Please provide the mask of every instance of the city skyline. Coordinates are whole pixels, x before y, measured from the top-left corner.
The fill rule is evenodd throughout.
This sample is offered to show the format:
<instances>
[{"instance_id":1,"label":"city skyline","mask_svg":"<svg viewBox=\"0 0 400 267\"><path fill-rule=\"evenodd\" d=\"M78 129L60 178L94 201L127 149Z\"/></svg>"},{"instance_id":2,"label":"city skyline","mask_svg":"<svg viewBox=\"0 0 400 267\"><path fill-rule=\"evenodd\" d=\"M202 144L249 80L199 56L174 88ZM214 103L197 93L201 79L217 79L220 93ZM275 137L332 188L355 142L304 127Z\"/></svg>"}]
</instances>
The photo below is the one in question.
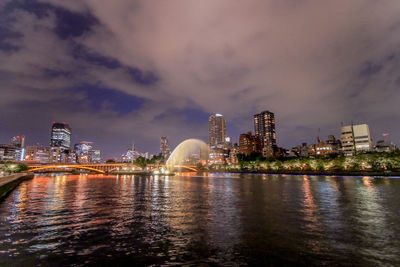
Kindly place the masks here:
<instances>
[{"instance_id":1,"label":"city skyline","mask_svg":"<svg viewBox=\"0 0 400 267\"><path fill-rule=\"evenodd\" d=\"M400 173L400 37L400 0L337 0L333 1L253 0L0 0L0 266L187 266L348 266L400 266L400 218L399 213Z\"/></svg>"},{"instance_id":2,"label":"city skyline","mask_svg":"<svg viewBox=\"0 0 400 267\"><path fill-rule=\"evenodd\" d=\"M312 144L320 142L320 140L326 137L333 136L340 138L341 135L343 139L343 129L353 126L366 126L368 129L368 134L370 137L371 149L380 141L386 141L393 142L394 146L398 144L390 139L390 135L387 133L382 133L382 135L376 138L369 134L370 130L368 124L357 125L352 121L348 126L344 126L342 121L341 127L337 129L336 133L321 134L321 129L319 128L316 136L309 142L303 140L299 141L292 146L281 146L277 141L277 147L281 147L290 151L290 149L300 145L300 144L307 143ZM14 143L17 138L23 138L21 142L27 146L34 146L53 147L53 137L54 127L58 128L65 125L68 129L71 136L74 136L70 126L67 122L60 123L53 121L52 124L48 144L37 142L26 142L26 135L15 136L9 137L8 141L2 143ZM264 113L272 115L273 125L273 130L275 130L275 116L274 112L264 111L262 113L252 115L254 129L243 130L239 136L229 136L231 144L235 143L239 144L240 138L243 135L250 133L254 130L255 136L264 136L257 133L257 121ZM142 154L155 155L162 154L163 143L166 142L165 148L168 148L171 153L175 147L184 140L180 140L176 145L169 147L168 137L160 136L161 140L161 147L159 142L159 148L154 152L152 151L140 150ZM109 154L101 148L102 152L102 160L111 159L118 160L123 156L125 155L126 151L132 148L132 146L136 147L137 144L133 143L117 152L117 155L108 156ZM229 122L226 122L222 114L217 113L215 114L210 114L208 121L208 136L203 139L199 138L206 142L210 140L210 136L214 134L210 132L211 130L211 124L212 119L219 118L223 120L223 126L228 128ZM76 140L71 138L67 141L70 143L70 149L74 149L78 145L84 143L93 143L92 141ZM228 131L224 131L225 135L228 136ZM114 146L120 144L116 143L113 143ZM343 153L347 155L344 148ZM260 143L260 149L263 145ZM212 147L214 146L209 143Z\"/></svg>"},{"instance_id":3,"label":"city skyline","mask_svg":"<svg viewBox=\"0 0 400 267\"><path fill-rule=\"evenodd\" d=\"M400 110L395 108L400 100L398 70L400 66L400 43L398 39L400 12L396 1L386 1L378 6L372 1L338 1L323 4L313 1L294 4L290 2L248 1L239 3L207 1L197 2L170 1L160 4L150 1L115 1L98 5L91 1L67 2L52 0L30 1L6 1L0 3L1 23L0 32L3 38L0 42L0 126L0 143L7 143L10 137L25 134L29 143L48 144L48 124L53 121L66 121L73 127L72 143L90 139L103 149L106 157L116 157L134 142L141 151L158 152L160 136L169 136L171 147L188 138L208 139L207 120L210 114L222 113L227 121L227 133L237 141L239 135L253 128L251 116L263 110L272 110L276 115L277 125L276 130L278 146L289 148L303 142L313 143L321 127L321 136L332 134L339 137L341 123L365 123L369 125L374 142L382 138L382 133L389 133L388 139L399 145L400 129L396 119L400 116Z\"/></svg>"}]
</instances>

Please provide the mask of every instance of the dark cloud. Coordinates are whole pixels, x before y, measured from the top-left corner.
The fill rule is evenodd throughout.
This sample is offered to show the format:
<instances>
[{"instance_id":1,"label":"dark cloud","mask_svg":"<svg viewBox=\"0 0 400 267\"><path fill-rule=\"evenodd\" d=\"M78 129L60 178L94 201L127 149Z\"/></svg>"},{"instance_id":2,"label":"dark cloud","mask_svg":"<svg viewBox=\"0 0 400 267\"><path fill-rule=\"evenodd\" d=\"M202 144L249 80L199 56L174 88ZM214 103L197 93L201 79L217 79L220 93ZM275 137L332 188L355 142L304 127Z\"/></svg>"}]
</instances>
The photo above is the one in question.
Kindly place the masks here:
<instances>
[{"instance_id":1,"label":"dark cloud","mask_svg":"<svg viewBox=\"0 0 400 267\"><path fill-rule=\"evenodd\" d=\"M252 114L267 109L276 113L279 144L289 146L315 139L319 127L324 135L339 134L340 122L369 123L376 140L382 131L391 133L390 138L399 144L400 128L396 120L400 113L397 105L400 100L399 85L400 51L400 6L397 1L321 1L175 1L88 0L78 1L40 0L35 1L4 1L0 6L2 16L0 32L3 37L0 41L0 122L4 129L0 134L3 142L9 135L22 133L46 143L51 120L68 121L72 125L76 140L87 139L95 141L106 150L107 155L117 156L133 140L143 150L157 152L160 135L170 135L173 145L188 137L207 138L207 114L217 112L224 114L228 121L230 134L237 138L238 134L252 129Z\"/></svg>"}]
</instances>

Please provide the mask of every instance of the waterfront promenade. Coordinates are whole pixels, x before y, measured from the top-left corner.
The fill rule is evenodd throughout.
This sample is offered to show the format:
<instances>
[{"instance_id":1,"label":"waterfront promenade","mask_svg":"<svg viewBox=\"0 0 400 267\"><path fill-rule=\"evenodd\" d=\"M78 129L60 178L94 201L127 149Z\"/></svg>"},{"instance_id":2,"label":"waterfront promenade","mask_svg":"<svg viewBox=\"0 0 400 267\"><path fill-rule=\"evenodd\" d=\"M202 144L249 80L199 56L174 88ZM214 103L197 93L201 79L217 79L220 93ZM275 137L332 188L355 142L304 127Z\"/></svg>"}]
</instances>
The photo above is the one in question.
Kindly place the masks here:
<instances>
[{"instance_id":1,"label":"waterfront promenade","mask_svg":"<svg viewBox=\"0 0 400 267\"><path fill-rule=\"evenodd\" d=\"M19 173L15 174L11 174L6 176L0 176L0 201L5 197L16 187L17 187L20 182L28 178L32 178L33 176L32 174L26 173Z\"/></svg>"}]
</instances>

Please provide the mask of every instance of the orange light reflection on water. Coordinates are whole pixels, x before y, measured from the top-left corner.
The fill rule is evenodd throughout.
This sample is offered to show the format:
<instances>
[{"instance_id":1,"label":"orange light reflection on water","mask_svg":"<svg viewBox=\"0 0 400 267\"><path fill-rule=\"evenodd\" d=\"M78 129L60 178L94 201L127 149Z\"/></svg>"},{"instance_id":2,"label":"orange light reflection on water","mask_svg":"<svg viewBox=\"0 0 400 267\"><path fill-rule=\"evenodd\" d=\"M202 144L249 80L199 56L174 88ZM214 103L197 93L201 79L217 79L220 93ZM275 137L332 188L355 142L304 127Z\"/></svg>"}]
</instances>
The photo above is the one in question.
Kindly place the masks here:
<instances>
[{"instance_id":1,"label":"orange light reflection on water","mask_svg":"<svg viewBox=\"0 0 400 267\"><path fill-rule=\"evenodd\" d=\"M303 209L304 218L305 222L305 227L311 232L316 234L321 233L323 229L317 215L318 211L318 208L315 202L310 183L310 177L304 174L303 179L303 186L302 184L304 194ZM321 247L321 243L317 240L315 240L311 243L309 243L310 247L315 251L320 251Z\"/></svg>"}]
</instances>

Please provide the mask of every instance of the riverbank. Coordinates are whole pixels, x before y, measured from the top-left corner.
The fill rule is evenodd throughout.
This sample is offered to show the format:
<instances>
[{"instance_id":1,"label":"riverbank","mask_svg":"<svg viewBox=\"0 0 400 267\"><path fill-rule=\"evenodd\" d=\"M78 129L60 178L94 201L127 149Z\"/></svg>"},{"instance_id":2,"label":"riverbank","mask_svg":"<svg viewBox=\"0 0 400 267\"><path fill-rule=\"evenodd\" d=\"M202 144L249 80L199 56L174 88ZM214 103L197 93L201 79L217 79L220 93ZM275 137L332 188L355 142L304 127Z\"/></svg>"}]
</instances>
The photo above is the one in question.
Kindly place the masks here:
<instances>
[{"instance_id":1,"label":"riverbank","mask_svg":"<svg viewBox=\"0 0 400 267\"><path fill-rule=\"evenodd\" d=\"M241 173L246 174L250 173L261 174L276 174L299 175L317 175L340 176L393 176L400 177L400 171L321 171L301 170L297 171L291 170L293 171L287 170L278 171L268 170L211 170L208 172L223 173Z\"/></svg>"},{"instance_id":2,"label":"riverbank","mask_svg":"<svg viewBox=\"0 0 400 267\"><path fill-rule=\"evenodd\" d=\"M1 201L8 196L7 195L13 191L22 181L33 178L33 174L27 173L20 173L11 175L8 176L0 177L0 201Z\"/></svg>"}]
</instances>

